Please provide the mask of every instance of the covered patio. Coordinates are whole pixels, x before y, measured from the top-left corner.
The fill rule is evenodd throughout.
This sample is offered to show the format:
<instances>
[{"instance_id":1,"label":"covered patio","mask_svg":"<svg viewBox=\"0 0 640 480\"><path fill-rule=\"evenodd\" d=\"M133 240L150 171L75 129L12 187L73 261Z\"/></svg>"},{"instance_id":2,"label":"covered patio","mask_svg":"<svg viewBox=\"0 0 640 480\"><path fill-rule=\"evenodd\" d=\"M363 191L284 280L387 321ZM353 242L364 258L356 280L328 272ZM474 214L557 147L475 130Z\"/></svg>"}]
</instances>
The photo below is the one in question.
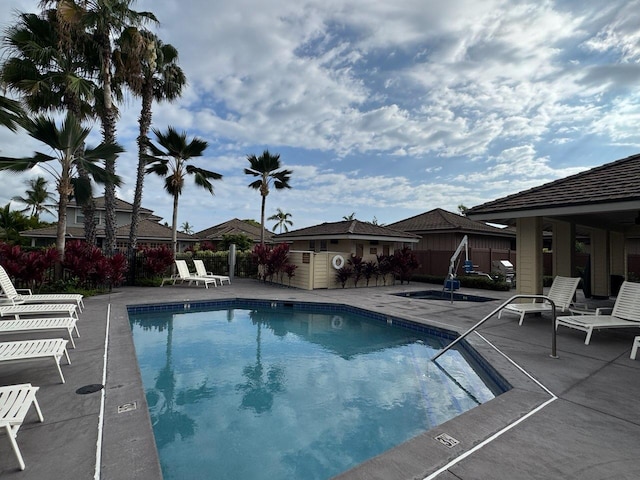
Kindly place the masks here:
<instances>
[{"instance_id":1,"label":"covered patio","mask_svg":"<svg viewBox=\"0 0 640 480\"><path fill-rule=\"evenodd\" d=\"M550 232L553 256L553 275L577 276L577 267L575 257L577 235L587 240L590 257L590 263L583 273L592 298L606 298L616 293L617 279L623 278L628 279L628 251L634 248L640 236L640 155L633 155L595 168L524 191L473 207L466 213L470 219L516 226L516 236L517 292L523 294L542 294L543 244L543 232Z\"/></svg>"}]
</instances>

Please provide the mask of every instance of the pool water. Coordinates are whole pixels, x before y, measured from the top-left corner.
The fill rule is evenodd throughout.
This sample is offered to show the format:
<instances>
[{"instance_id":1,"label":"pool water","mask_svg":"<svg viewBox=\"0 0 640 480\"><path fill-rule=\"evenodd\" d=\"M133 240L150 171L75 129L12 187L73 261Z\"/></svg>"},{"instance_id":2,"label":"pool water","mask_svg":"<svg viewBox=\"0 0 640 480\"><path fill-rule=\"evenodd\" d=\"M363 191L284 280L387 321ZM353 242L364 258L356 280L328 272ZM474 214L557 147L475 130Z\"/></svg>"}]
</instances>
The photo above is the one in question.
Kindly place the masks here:
<instances>
[{"instance_id":1,"label":"pool water","mask_svg":"<svg viewBox=\"0 0 640 480\"><path fill-rule=\"evenodd\" d=\"M451 292L450 290L426 290L424 291L420 291L399 293L393 295L419 299L432 300L457 301L480 302L486 302L496 300L495 298L467 294L455 292Z\"/></svg>"},{"instance_id":2,"label":"pool water","mask_svg":"<svg viewBox=\"0 0 640 480\"><path fill-rule=\"evenodd\" d=\"M350 313L326 313L283 308L226 308L212 311L164 312L130 314L131 326L164 479L328 479L502 393L489 379L475 372L461 351L452 351L436 364L428 359L448 341Z\"/></svg>"}]
</instances>

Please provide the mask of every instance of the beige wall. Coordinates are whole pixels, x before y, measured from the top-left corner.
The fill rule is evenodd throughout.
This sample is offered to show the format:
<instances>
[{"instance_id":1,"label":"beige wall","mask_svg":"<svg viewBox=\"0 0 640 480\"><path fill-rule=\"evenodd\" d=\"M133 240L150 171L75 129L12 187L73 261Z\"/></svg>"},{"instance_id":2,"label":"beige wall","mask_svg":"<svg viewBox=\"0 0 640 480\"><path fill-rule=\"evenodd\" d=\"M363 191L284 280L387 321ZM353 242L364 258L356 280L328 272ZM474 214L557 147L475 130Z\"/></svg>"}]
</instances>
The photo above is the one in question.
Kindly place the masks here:
<instances>
[{"instance_id":1,"label":"beige wall","mask_svg":"<svg viewBox=\"0 0 640 480\"><path fill-rule=\"evenodd\" d=\"M524 294L538 295L543 293L542 286L543 267L542 258L542 219L539 217L517 218L517 262L516 277L517 293Z\"/></svg>"},{"instance_id":2,"label":"beige wall","mask_svg":"<svg viewBox=\"0 0 640 480\"><path fill-rule=\"evenodd\" d=\"M626 243L624 234L620 232L609 232L610 252L610 275L621 275L627 278L627 266L626 257L627 259Z\"/></svg>"},{"instance_id":3,"label":"beige wall","mask_svg":"<svg viewBox=\"0 0 640 480\"><path fill-rule=\"evenodd\" d=\"M455 251L462 240L464 234L460 233L450 233L436 234L425 232L412 232L422 236L422 237L413 249L418 250L429 250L446 251L448 250ZM507 250L511 248L512 240L508 238L494 237L469 234L469 248L480 248L503 249Z\"/></svg>"},{"instance_id":4,"label":"beige wall","mask_svg":"<svg viewBox=\"0 0 640 480\"><path fill-rule=\"evenodd\" d=\"M573 277L575 270L575 225L568 222L554 221L552 224L552 247L553 251L552 260L552 276L558 276Z\"/></svg>"},{"instance_id":5,"label":"beige wall","mask_svg":"<svg viewBox=\"0 0 640 480\"><path fill-rule=\"evenodd\" d=\"M600 297L608 297L610 293L609 285L610 281L608 231L600 229L590 229L591 247L590 255L591 281L591 292L593 296Z\"/></svg>"}]
</instances>

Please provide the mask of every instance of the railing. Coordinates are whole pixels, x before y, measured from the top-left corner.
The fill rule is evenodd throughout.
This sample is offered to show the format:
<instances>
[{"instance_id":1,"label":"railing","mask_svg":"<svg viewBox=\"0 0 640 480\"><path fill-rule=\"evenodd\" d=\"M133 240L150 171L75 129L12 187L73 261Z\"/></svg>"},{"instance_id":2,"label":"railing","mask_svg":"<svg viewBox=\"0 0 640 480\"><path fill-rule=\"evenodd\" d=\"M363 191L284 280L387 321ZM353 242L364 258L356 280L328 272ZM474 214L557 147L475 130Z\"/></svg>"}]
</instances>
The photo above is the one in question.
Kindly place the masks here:
<instances>
[{"instance_id":1,"label":"railing","mask_svg":"<svg viewBox=\"0 0 640 480\"><path fill-rule=\"evenodd\" d=\"M552 309L552 352L550 356L553 358L558 358L556 348L556 307L554 302L548 296L542 295L516 295L510 298L461 335L446 347L431 358L432 362L436 360L443 354L483 324L494 315L502 310L516 299L521 299L525 298L530 299L540 299L548 301L551 305Z\"/></svg>"}]
</instances>

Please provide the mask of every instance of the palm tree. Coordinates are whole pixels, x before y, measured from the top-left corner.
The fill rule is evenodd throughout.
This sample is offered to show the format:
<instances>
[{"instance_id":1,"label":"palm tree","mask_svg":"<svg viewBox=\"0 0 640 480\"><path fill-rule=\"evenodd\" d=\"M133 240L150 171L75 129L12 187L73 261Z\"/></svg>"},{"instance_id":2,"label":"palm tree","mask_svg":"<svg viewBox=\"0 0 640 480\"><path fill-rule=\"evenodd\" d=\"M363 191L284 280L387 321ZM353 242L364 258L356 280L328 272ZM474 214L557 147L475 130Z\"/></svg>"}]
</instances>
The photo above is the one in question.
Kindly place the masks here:
<instances>
[{"instance_id":1,"label":"palm tree","mask_svg":"<svg viewBox=\"0 0 640 480\"><path fill-rule=\"evenodd\" d=\"M25 229L27 224L27 220L23 213L19 211L10 209L10 202L0 209L0 238L2 238L8 242L19 242L20 238L19 232Z\"/></svg>"},{"instance_id":2,"label":"palm tree","mask_svg":"<svg viewBox=\"0 0 640 480\"><path fill-rule=\"evenodd\" d=\"M20 212L30 212L30 216L39 220L42 212L53 214L53 213L45 203L49 200L55 200L55 197L51 195L47 189L48 182L44 177L40 176L39 177L30 179L25 183L31 188L27 188L25 197L15 196L11 199L26 205L28 206Z\"/></svg>"},{"instance_id":3,"label":"palm tree","mask_svg":"<svg viewBox=\"0 0 640 480\"><path fill-rule=\"evenodd\" d=\"M17 130L18 122L23 113L20 103L14 100L8 98L0 94L0 125L1 125L15 132Z\"/></svg>"},{"instance_id":4,"label":"palm tree","mask_svg":"<svg viewBox=\"0 0 640 480\"><path fill-rule=\"evenodd\" d=\"M138 163L129 237L128 258L133 258L137 245L137 234L140 217L146 160L149 130L152 120L152 104L154 100L160 102L165 100L172 101L179 97L186 82L186 78L182 70L177 64L178 52L172 45L165 44L150 32L129 27L118 40L119 49L115 51L116 63L116 79L124 81L136 95L141 96L142 104L139 120L139 134L137 139L138 149Z\"/></svg>"},{"instance_id":5,"label":"palm tree","mask_svg":"<svg viewBox=\"0 0 640 480\"><path fill-rule=\"evenodd\" d=\"M213 184L208 180L217 180L223 178L220 174L190 165L186 163L194 157L202 156L204 151L208 146L207 142L195 137L188 143L185 131L179 134L173 127L169 126L166 134L154 128L153 130L158 142L165 150L159 148L151 142L147 145L153 154L146 156L146 160L149 165L145 173L153 173L165 178L165 189L173 198L172 235L173 254L177 254L177 229L178 201L183 188L186 175L192 175L196 185L207 190L213 195Z\"/></svg>"},{"instance_id":6,"label":"palm tree","mask_svg":"<svg viewBox=\"0 0 640 480\"><path fill-rule=\"evenodd\" d=\"M267 220L275 220L278 222L272 227L274 231L278 227L281 234L283 230L288 233L288 226L292 226L293 222L289 219L292 214L283 212L279 207L277 213L269 217Z\"/></svg>"},{"instance_id":7,"label":"palm tree","mask_svg":"<svg viewBox=\"0 0 640 480\"><path fill-rule=\"evenodd\" d=\"M262 199L261 208L261 232L260 243L264 245L265 211L266 198L268 195L271 182L277 190L287 188L291 188L289 184L290 176L293 172L289 170L279 170L281 167L279 154L271 155L267 149L263 153L259 158L252 154L246 157L250 164L250 168L245 168L243 173L260 178L249 184L249 187L260 191Z\"/></svg>"},{"instance_id":8,"label":"palm tree","mask_svg":"<svg viewBox=\"0 0 640 480\"><path fill-rule=\"evenodd\" d=\"M158 22L151 12L138 12L131 9L132 0L42 0L41 5L56 4L59 18L73 30L80 29L90 34L94 41L93 47L85 52L87 56L96 51L99 58L99 73L101 97L96 99L102 126L104 144L116 144L116 130L117 108L114 101L113 80L113 53L112 38L116 38L128 27L141 25L148 21ZM116 248L116 204L115 189L116 185L108 179L105 185L105 253L110 256ZM115 168L117 155L105 160L105 169L110 179L115 177Z\"/></svg>"},{"instance_id":9,"label":"palm tree","mask_svg":"<svg viewBox=\"0 0 640 480\"><path fill-rule=\"evenodd\" d=\"M186 221L182 223L181 227L180 227L182 232L186 234L192 234L194 233L193 228L189 223L190 222Z\"/></svg>"},{"instance_id":10,"label":"palm tree","mask_svg":"<svg viewBox=\"0 0 640 480\"><path fill-rule=\"evenodd\" d=\"M20 95L28 109L33 112L46 112L64 109L71 112L81 121L94 116L93 103L96 86L90 78L98 68L81 53L87 51L90 38L84 31L63 29L55 9L44 10L41 15L23 13L18 18L18 22L9 28L4 39L4 44L9 54L0 71L1 80L13 91ZM96 244L95 206L92 198L88 198L82 206L84 219L85 239L89 244ZM89 174L80 167L78 173L85 183L89 181Z\"/></svg>"},{"instance_id":11,"label":"palm tree","mask_svg":"<svg viewBox=\"0 0 640 480\"><path fill-rule=\"evenodd\" d=\"M343 220L346 221L351 221L355 219L355 212L352 212L351 214L347 216L343 216Z\"/></svg>"},{"instance_id":12,"label":"palm tree","mask_svg":"<svg viewBox=\"0 0 640 480\"><path fill-rule=\"evenodd\" d=\"M123 151L119 145L102 143L95 148L80 149L90 132L90 128L83 128L80 123L72 113L68 113L59 129L54 120L43 116L32 119L26 119L21 123L23 127L32 138L38 140L51 149L55 156L48 155L37 151L32 157L18 158L0 157L0 171L5 170L15 172L23 172L29 170L37 165L46 170L56 179L56 188L59 196L58 207L58 219L56 237L56 246L62 262L64 256L66 225L66 211L69 198L74 195L81 198L91 195L91 185L77 177L78 168L82 167L89 173L94 181L102 184L108 179L115 184L119 184L121 180L117 177L110 177L109 173L96 162L114 156ZM51 167L48 162L56 161L60 164L58 168Z\"/></svg>"}]
</instances>

